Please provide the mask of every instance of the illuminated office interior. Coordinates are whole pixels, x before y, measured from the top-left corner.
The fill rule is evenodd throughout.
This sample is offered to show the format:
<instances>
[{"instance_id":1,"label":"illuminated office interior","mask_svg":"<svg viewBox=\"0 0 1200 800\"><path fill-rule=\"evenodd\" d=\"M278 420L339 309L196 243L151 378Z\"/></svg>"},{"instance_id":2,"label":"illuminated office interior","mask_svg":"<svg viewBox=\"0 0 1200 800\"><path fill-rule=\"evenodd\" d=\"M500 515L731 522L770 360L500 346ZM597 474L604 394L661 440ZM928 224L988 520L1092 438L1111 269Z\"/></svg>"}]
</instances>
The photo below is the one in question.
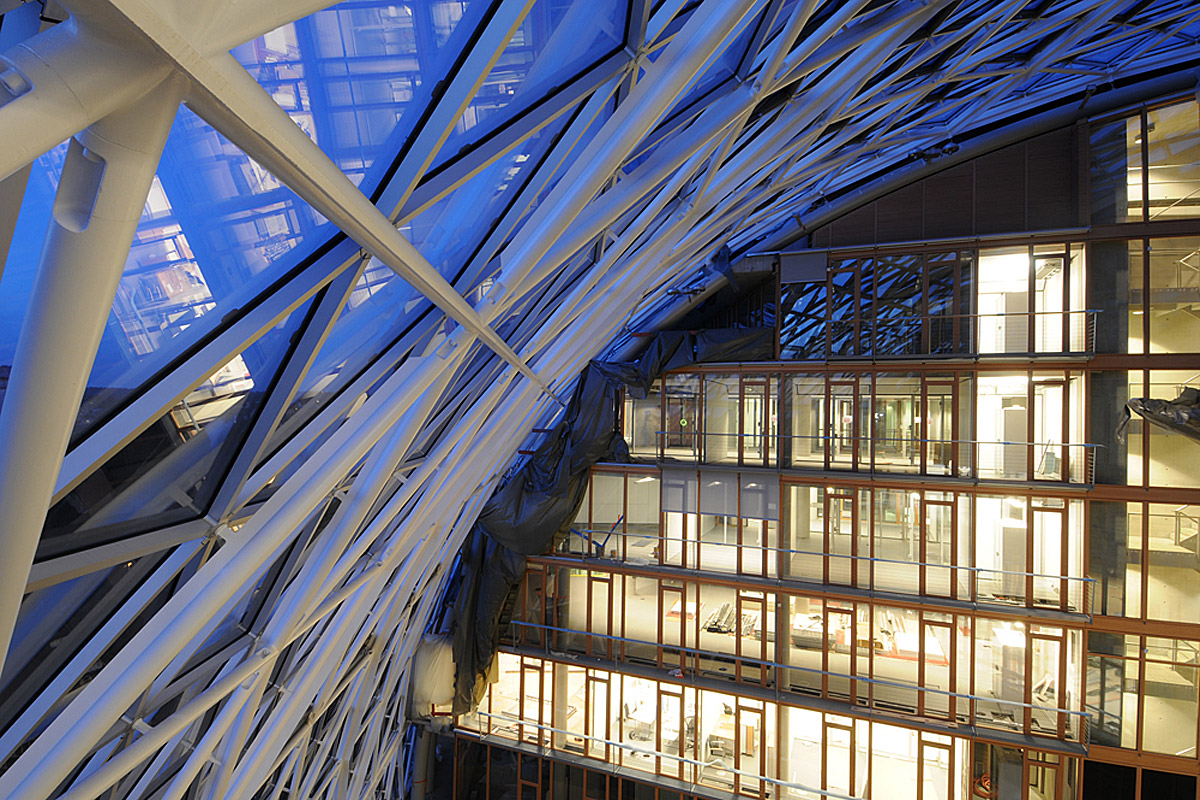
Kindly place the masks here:
<instances>
[{"instance_id":1,"label":"illuminated office interior","mask_svg":"<svg viewBox=\"0 0 1200 800\"><path fill-rule=\"evenodd\" d=\"M409 0L0 0L0 799L335 800L768 800L1200 800L1200 11L1192 0Z\"/></svg>"}]
</instances>

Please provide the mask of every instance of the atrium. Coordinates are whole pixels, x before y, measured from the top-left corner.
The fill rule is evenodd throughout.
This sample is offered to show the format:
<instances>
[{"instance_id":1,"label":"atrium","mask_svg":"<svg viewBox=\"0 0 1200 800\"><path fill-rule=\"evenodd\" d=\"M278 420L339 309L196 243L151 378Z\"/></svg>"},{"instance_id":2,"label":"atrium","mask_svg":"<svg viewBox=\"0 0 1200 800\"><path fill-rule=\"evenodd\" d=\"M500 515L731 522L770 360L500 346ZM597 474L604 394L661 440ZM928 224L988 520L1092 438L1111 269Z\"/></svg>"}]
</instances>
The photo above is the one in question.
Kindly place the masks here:
<instances>
[{"instance_id":1,"label":"atrium","mask_svg":"<svg viewBox=\"0 0 1200 800\"><path fill-rule=\"evenodd\" d=\"M1034 800L1200 798L1200 8L1191 0L343 0L0 0L0 615L0 799L391 798Z\"/></svg>"}]
</instances>

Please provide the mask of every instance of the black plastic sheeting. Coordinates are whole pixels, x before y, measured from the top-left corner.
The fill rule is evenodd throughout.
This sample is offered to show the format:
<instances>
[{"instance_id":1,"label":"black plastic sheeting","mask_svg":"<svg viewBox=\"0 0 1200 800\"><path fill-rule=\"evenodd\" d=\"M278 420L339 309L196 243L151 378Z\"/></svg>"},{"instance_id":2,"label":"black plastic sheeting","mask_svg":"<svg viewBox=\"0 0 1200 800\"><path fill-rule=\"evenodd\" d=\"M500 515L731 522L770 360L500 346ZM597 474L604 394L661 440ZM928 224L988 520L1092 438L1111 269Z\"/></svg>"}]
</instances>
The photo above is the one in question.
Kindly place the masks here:
<instances>
[{"instance_id":1,"label":"black plastic sheeting","mask_svg":"<svg viewBox=\"0 0 1200 800\"><path fill-rule=\"evenodd\" d=\"M622 386L635 397L644 398L653 384L665 371L699 363L770 360L774 358L774 329L741 328L658 333L636 362L591 362L581 375L562 421L558 424L519 471L497 489L484 508L462 550L458 571L459 587L453 610L453 650L456 667L454 713L466 713L481 700L498 641L500 618L524 574L526 556L547 553L569 532L586 492L589 467L601 461L629 461L628 449L617 429L617 396Z\"/></svg>"},{"instance_id":2,"label":"black plastic sheeting","mask_svg":"<svg viewBox=\"0 0 1200 800\"><path fill-rule=\"evenodd\" d=\"M1132 398L1126 405L1123 419L1118 429L1118 439L1124 442L1124 431L1131 417L1131 412L1136 412L1151 424L1172 432L1180 433L1196 441L1200 441L1200 389L1193 387L1185 387L1176 399L1170 401L1151 398Z\"/></svg>"}]
</instances>

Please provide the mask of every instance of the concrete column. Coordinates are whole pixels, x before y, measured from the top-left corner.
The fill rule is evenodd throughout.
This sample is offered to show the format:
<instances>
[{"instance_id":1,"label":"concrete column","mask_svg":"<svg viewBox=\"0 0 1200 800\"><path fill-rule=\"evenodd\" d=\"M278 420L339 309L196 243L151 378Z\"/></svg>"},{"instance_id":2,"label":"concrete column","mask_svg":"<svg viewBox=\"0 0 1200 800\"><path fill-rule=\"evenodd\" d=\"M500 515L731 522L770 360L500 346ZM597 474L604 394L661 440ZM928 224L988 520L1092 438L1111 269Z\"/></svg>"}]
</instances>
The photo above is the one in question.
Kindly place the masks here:
<instances>
[{"instance_id":1,"label":"concrete column","mask_svg":"<svg viewBox=\"0 0 1200 800\"><path fill-rule=\"evenodd\" d=\"M170 82L96 123L71 140L28 309L18 341L0 420L0 578L0 660L7 649L59 470L155 170L182 95L182 87Z\"/></svg>"},{"instance_id":2,"label":"concrete column","mask_svg":"<svg viewBox=\"0 0 1200 800\"><path fill-rule=\"evenodd\" d=\"M568 668L566 664L556 663L553 666L552 710L552 727L555 729L552 734L552 744L555 749L563 749L566 744L566 730L568 714L569 686L568 679Z\"/></svg>"},{"instance_id":3,"label":"concrete column","mask_svg":"<svg viewBox=\"0 0 1200 800\"><path fill-rule=\"evenodd\" d=\"M429 787L432 770L434 740L437 736L431 731L422 727L416 738L415 751L413 757L413 779L411 795L411 800L425 800Z\"/></svg>"}]
</instances>

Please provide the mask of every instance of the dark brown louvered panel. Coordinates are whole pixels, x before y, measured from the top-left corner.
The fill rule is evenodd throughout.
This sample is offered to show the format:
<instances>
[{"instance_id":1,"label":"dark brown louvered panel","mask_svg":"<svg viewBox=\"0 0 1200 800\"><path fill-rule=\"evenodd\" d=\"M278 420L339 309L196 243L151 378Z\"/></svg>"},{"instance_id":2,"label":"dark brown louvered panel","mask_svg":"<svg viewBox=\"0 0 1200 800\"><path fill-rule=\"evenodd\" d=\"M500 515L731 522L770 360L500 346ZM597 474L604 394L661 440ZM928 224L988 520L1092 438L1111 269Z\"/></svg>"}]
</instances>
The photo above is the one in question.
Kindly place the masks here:
<instances>
[{"instance_id":1,"label":"dark brown louvered panel","mask_svg":"<svg viewBox=\"0 0 1200 800\"><path fill-rule=\"evenodd\" d=\"M1080 157L1075 128L1063 128L1022 143L1017 143L944 170L896 190L817 229L812 236L812 247L840 247L1020 232L1074 227L1080 224Z\"/></svg>"},{"instance_id":2,"label":"dark brown louvered panel","mask_svg":"<svg viewBox=\"0 0 1200 800\"><path fill-rule=\"evenodd\" d=\"M973 199L973 165L969 162L949 169L925 179L925 215L925 238L940 238L972 235Z\"/></svg>"},{"instance_id":3,"label":"dark brown louvered panel","mask_svg":"<svg viewBox=\"0 0 1200 800\"><path fill-rule=\"evenodd\" d=\"M924 236L923 221L924 185L920 182L895 191L876 201L876 241L883 242L919 240Z\"/></svg>"},{"instance_id":4,"label":"dark brown louvered panel","mask_svg":"<svg viewBox=\"0 0 1200 800\"><path fill-rule=\"evenodd\" d=\"M1039 230L1071 227L1076 224L1077 194L1076 154L1071 128L1040 136L1027 144L1027 203L1028 213L1027 226L1029 230Z\"/></svg>"},{"instance_id":5,"label":"dark brown louvered panel","mask_svg":"<svg viewBox=\"0 0 1200 800\"><path fill-rule=\"evenodd\" d=\"M1013 146L982 156L975 160L975 201L976 233L983 234L1019 232L1027 229L1025 218L1025 148L1023 144Z\"/></svg>"},{"instance_id":6,"label":"dark brown louvered panel","mask_svg":"<svg viewBox=\"0 0 1200 800\"><path fill-rule=\"evenodd\" d=\"M848 214L834 221L831 226L831 246L836 247L875 243L875 204L871 203Z\"/></svg>"}]
</instances>

